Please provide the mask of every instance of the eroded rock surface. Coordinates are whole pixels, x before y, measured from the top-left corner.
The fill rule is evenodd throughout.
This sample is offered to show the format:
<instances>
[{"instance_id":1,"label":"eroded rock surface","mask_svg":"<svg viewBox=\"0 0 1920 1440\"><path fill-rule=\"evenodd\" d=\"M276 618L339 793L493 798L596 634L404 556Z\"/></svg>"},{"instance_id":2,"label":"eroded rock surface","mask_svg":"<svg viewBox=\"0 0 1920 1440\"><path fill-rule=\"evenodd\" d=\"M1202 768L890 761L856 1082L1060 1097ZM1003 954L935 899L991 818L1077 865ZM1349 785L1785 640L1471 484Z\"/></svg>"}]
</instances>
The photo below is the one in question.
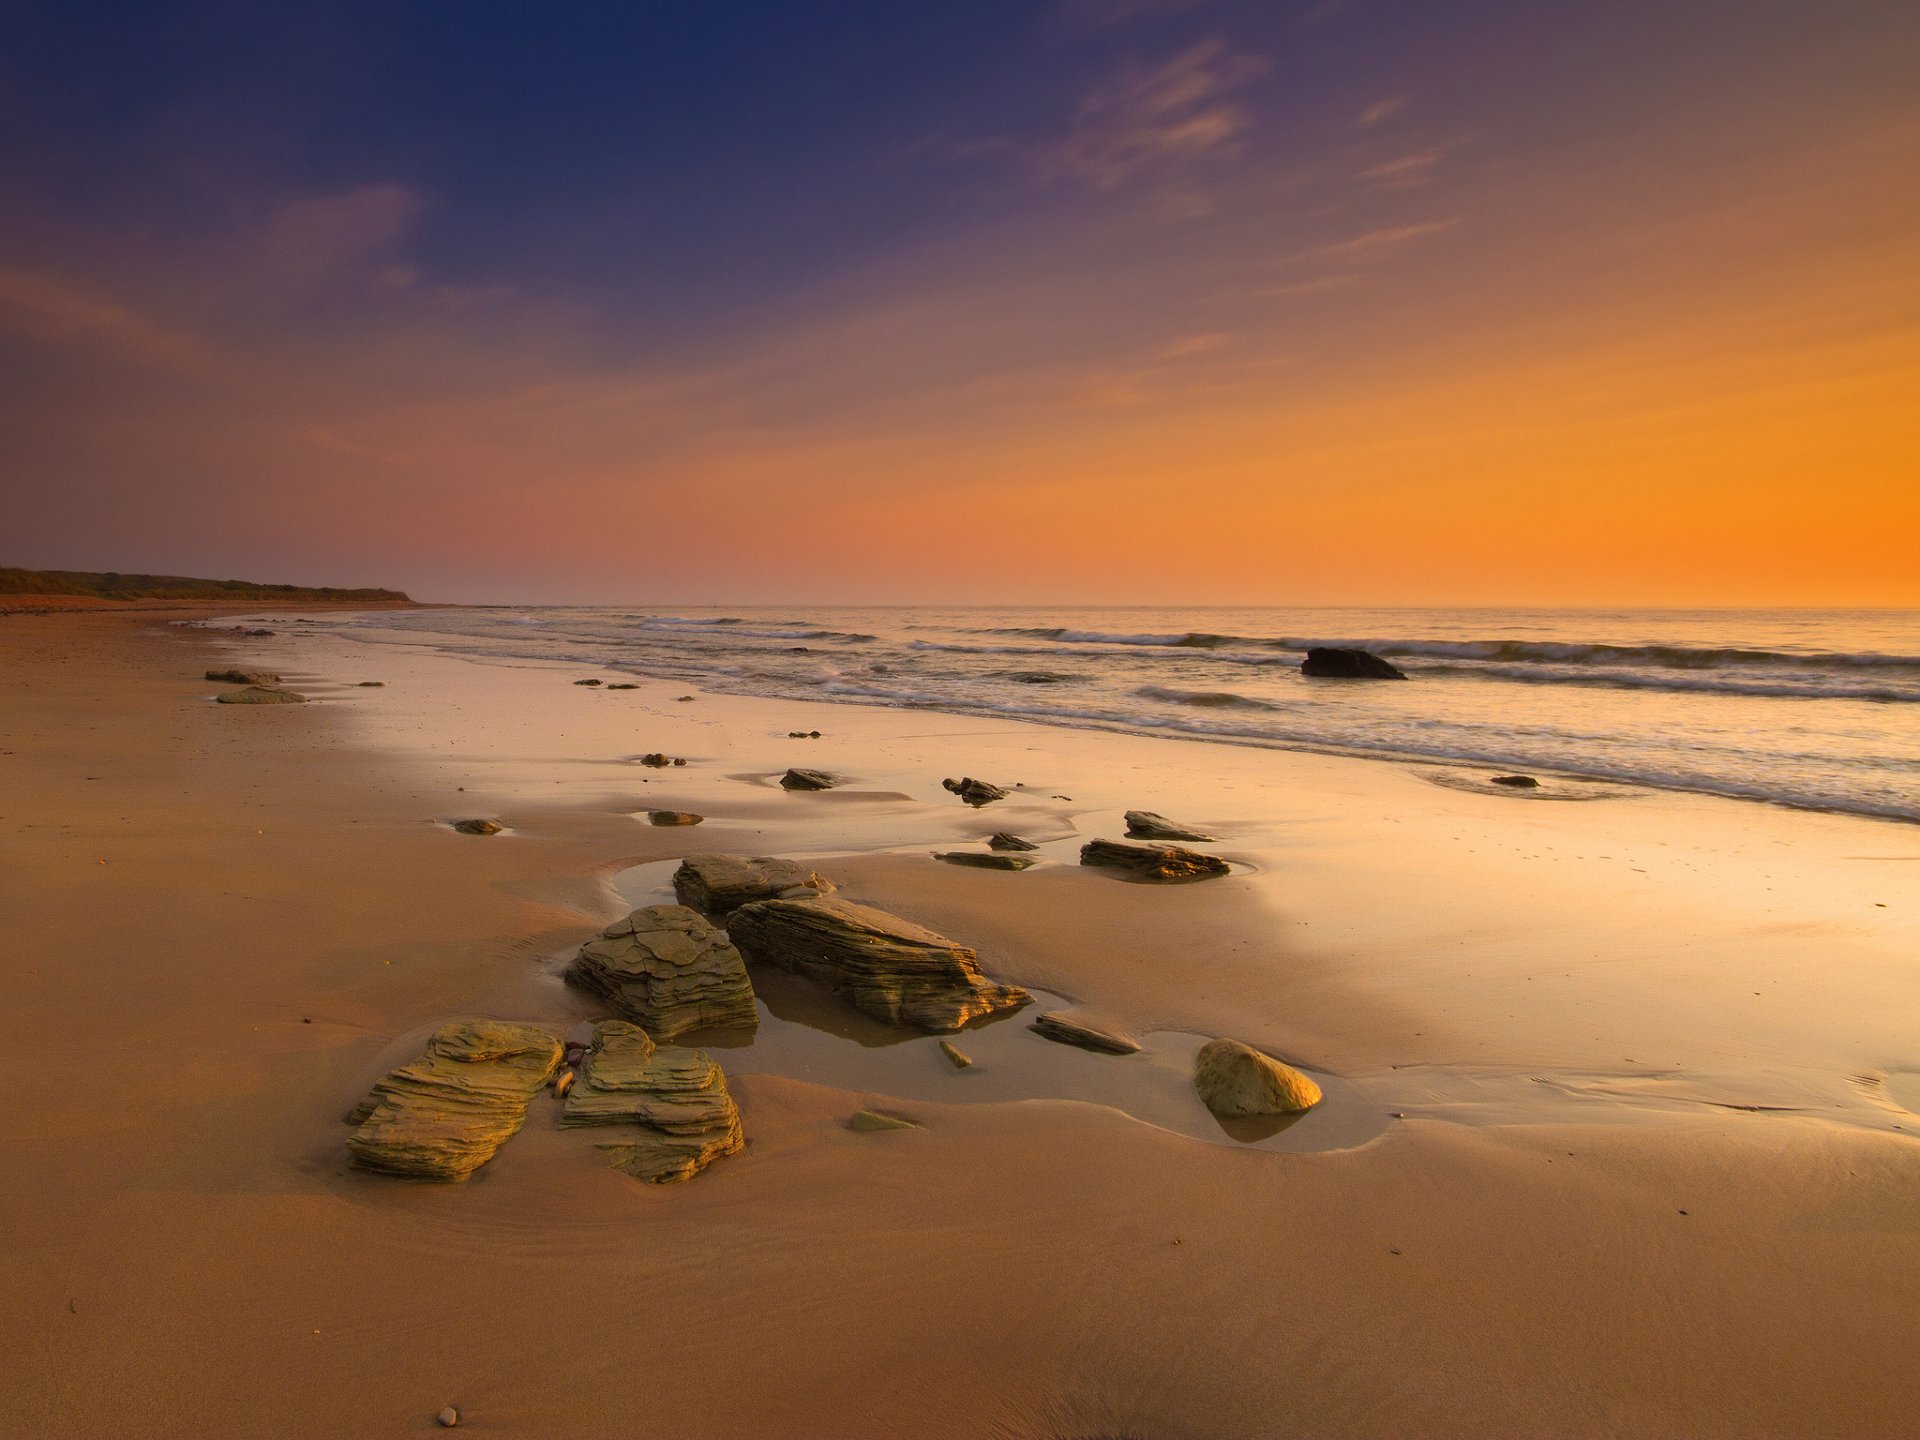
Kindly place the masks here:
<instances>
[{"instance_id":1,"label":"eroded rock surface","mask_svg":"<svg viewBox=\"0 0 1920 1440\"><path fill-rule=\"evenodd\" d=\"M347 1144L357 1165L384 1173L443 1181L461 1181L486 1162L523 1124L528 1104L560 1066L563 1050L560 1039L537 1027L492 1020L449 1022L434 1033L420 1058L382 1078L348 1120L357 1127Z\"/></svg>"},{"instance_id":2,"label":"eroded rock surface","mask_svg":"<svg viewBox=\"0 0 1920 1440\"><path fill-rule=\"evenodd\" d=\"M242 689L223 693L216 697L219 704L291 704L306 703L307 697L298 693L272 686L254 684Z\"/></svg>"},{"instance_id":3,"label":"eroded rock surface","mask_svg":"<svg viewBox=\"0 0 1920 1440\"><path fill-rule=\"evenodd\" d=\"M790 790L817 791L833 788L840 782L834 777L821 771L799 767L787 769L779 782L783 788Z\"/></svg>"},{"instance_id":4,"label":"eroded rock surface","mask_svg":"<svg viewBox=\"0 0 1920 1440\"><path fill-rule=\"evenodd\" d=\"M1229 1039L1216 1039L1203 1046L1195 1058L1194 1087L1214 1114L1227 1118L1297 1113L1311 1108L1322 1100L1322 1092L1310 1077L1240 1042Z\"/></svg>"},{"instance_id":5,"label":"eroded rock surface","mask_svg":"<svg viewBox=\"0 0 1920 1440\"><path fill-rule=\"evenodd\" d=\"M1230 865L1218 857L1172 845L1139 844L1095 839L1083 846L1080 853L1082 865L1118 869L1142 878L1163 882L1191 881L1230 874Z\"/></svg>"},{"instance_id":6,"label":"eroded rock surface","mask_svg":"<svg viewBox=\"0 0 1920 1440\"><path fill-rule=\"evenodd\" d=\"M690 1179L715 1159L743 1149L744 1133L722 1069L710 1056L700 1050L657 1046L642 1027L616 1019L599 1024L561 1115L561 1127L618 1126L619 1138L599 1143L614 1167L654 1184Z\"/></svg>"},{"instance_id":7,"label":"eroded rock surface","mask_svg":"<svg viewBox=\"0 0 1920 1440\"><path fill-rule=\"evenodd\" d=\"M1038 848L1035 844L1008 832L996 832L987 842L992 850L1018 852L1033 851Z\"/></svg>"},{"instance_id":8,"label":"eroded rock surface","mask_svg":"<svg viewBox=\"0 0 1920 1440\"><path fill-rule=\"evenodd\" d=\"M746 857L723 855L697 855L686 857L671 878L675 892L682 904L710 914L724 915L746 903L788 896L831 893L834 884L795 862L771 857Z\"/></svg>"},{"instance_id":9,"label":"eroded rock surface","mask_svg":"<svg viewBox=\"0 0 1920 1440\"><path fill-rule=\"evenodd\" d=\"M1028 1028L1048 1039L1106 1054L1119 1055L1138 1053L1143 1047L1130 1037L1102 1030L1057 1012L1048 1012L1037 1016Z\"/></svg>"},{"instance_id":10,"label":"eroded rock surface","mask_svg":"<svg viewBox=\"0 0 1920 1440\"><path fill-rule=\"evenodd\" d=\"M977 807L1006 798L1011 792L994 784L970 777L964 777L958 781L950 778L942 780L943 788L954 794L970 805Z\"/></svg>"},{"instance_id":11,"label":"eroded rock surface","mask_svg":"<svg viewBox=\"0 0 1920 1440\"><path fill-rule=\"evenodd\" d=\"M980 974L977 952L926 928L874 908L831 898L762 901L739 908L728 923L731 936L748 959L801 974L840 994L859 1009L886 1022L936 1032L957 1031L971 1019L1030 1003L1032 997L1020 987L995 983Z\"/></svg>"},{"instance_id":12,"label":"eroded rock surface","mask_svg":"<svg viewBox=\"0 0 1920 1440\"><path fill-rule=\"evenodd\" d=\"M1304 676L1322 678L1406 679L1405 674L1389 662L1365 650L1337 647L1313 647L1308 650L1300 668Z\"/></svg>"},{"instance_id":13,"label":"eroded rock surface","mask_svg":"<svg viewBox=\"0 0 1920 1440\"><path fill-rule=\"evenodd\" d=\"M1135 839L1178 840L1205 842L1213 841L1215 837L1193 826L1171 820L1154 812L1131 810L1124 812L1128 836Z\"/></svg>"},{"instance_id":14,"label":"eroded rock surface","mask_svg":"<svg viewBox=\"0 0 1920 1440\"><path fill-rule=\"evenodd\" d=\"M604 998L622 1016L642 1027L660 1042L705 1027L757 1027L754 993L741 955L725 932L685 905L656 905L637 909L582 946L568 972L568 980Z\"/></svg>"}]
</instances>

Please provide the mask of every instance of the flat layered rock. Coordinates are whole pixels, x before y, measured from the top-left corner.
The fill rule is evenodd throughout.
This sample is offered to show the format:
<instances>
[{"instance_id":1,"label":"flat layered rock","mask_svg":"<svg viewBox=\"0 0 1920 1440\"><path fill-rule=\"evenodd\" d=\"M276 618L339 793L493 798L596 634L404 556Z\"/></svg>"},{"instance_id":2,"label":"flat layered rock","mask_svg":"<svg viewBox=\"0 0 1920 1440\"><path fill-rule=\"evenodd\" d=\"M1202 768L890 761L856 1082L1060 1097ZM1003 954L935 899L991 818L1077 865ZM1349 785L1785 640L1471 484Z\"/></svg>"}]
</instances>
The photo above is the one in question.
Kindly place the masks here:
<instances>
[{"instance_id":1,"label":"flat layered rock","mask_svg":"<svg viewBox=\"0 0 1920 1440\"><path fill-rule=\"evenodd\" d=\"M1512 789L1539 789L1540 783L1537 778L1522 774L1493 775L1488 783Z\"/></svg>"},{"instance_id":2,"label":"flat layered rock","mask_svg":"<svg viewBox=\"0 0 1920 1440\"><path fill-rule=\"evenodd\" d=\"M686 857L671 878L679 902L710 914L724 915L746 903L783 897L831 893L834 884L795 862L771 857L745 857L722 855L697 855Z\"/></svg>"},{"instance_id":3,"label":"flat layered rock","mask_svg":"<svg viewBox=\"0 0 1920 1440\"><path fill-rule=\"evenodd\" d=\"M616 1126L622 1130L618 1139L600 1143L614 1167L646 1182L667 1183L689 1179L717 1158L743 1149L744 1131L721 1068L705 1051L656 1045L643 1028L618 1019L598 1025L560 1117L561 1127Z\"/></svg>"},{"instance_id":4,"label":"flat layered rock","mask_svg":"<svg viewBox=\"0 0 1920 1440\"><path fill-rule=\"evenodd\" d=\"M1322 1100L1322 1093L1312 1078L1240 1042L1229 1039L1216 1039L1203 1046L1196 1056L1194 1078L1196 1089L1213 1114L1227 1118L1298 1113L1311 1108Z\"/></svg>"},{"instance_id":5,"label":"flat layered rock","mask_svg":"<svg viewBox=\"0 0 1920 1440\"><path fill-rule=\"evenodd\" d=\"M1118 869L1142 878L1163 882L1191 881L1225 875L1231 872L1228 863L1218 857L1172 845L1137 844L1095 839L1083 846L1080 853L1082 865Z\"/></svg>"},{"instance_id":6,"label":"flat layered rock","mask_svg":"<svg viewBox=\"0 0 1920 1440\"><path fill-rule=\"evenodd\" d=\"M655 826L668 827L692 826L702 823L705 817L691 812L683 812L668 810L653 810L648 812L649 823Z\"/></svg>"},{"instance_id":7,"label":"flat layered rock","mask_svg":"<svg viewBox=\"0 0 1920 1440\"><path fill-rule=\"evenodd\" d=\"M489 836L501 833L504 827L494 820L482 818L472 818L452 822L452 828L460 833L483 836Z\"/></svg>"},{"instance_id":8,"label":"flat layered rock","mask_svg":"<svg viewBox=\"0 0 1920 1440\"><path fill-rule=\"evenodd\" d=\"M205 679L209 681L246 686L268 686L277 685L281 678L278 674L267 672L258 672L235 669L211 670L205 672Z\"/></svg>"},{"instance_id":9,"label":"flat layered rock","mask_svg":"<svg viewBox=\"0 0 1920 1440\"><path fill-rule=\"evenodd\" d=\"M1057 1012L1039 1014L1028 1028L1048 1039L1105 1054L1120 1055L1138 1053L1143 1047L1130 1037L1099 1029Z\"/></svg>"},{"instance_id":10,"label":"flat layered rock","mask_svg":"<svg viewBox=\"0 0 1920 1440\"><path fill-rule=\"evenodd\" d=\"M818 770L796 767L787 770L780 779L781 786L789 790L818 791L833 788L840 782L834 777Z\"/></svg>"},{"instance_id":11,"label":"flat layered rock","mask_svg":"<svg viewBox=\"0 0 1920 1440\"><path fill-rule=\"evenodd\" d=\"M1381 679L1407 679L1406 675L1394 665L1380 657L1364 650L1340 647L1313 647L1308 650L1300 668L1302 675L1318 678Z\"/></svg>"},{"instance_id":12,"label":"flat layered rock","mask_svg":"<svg viewBox=\"0 0 1920 1440\"><path fill-rule=\"evenodd\" d=\"M757 1027L754 993L741 955L725 932L692 909L682 905L655 905L635 910L582 946L567 974L568 980L604 998L618 1013L662 1042L704 1027Z\"/></svg>"},{"instance_id":13,"label":"flat layered rock","mask_svg":"<svg viewBox=\"0 0 1920 1440\"><path fill-rule=\"evenodd\" d=\"M1025 855L988 852L934 852L934 858L949 863L964 866L1005 871L1021 871L1037 863L1035 859Z\"/></svg>"},{"instance_id":14,"label":"flat layered rock","mask_svg":"<svg viewBox=\"0 0 1920 1440\"><path fill-rule=\"evenodd\" d=\"M1034 843L1007 832L997 832L986 842L992 850L1020 852L1033 851L1038 848Z\"/></svg>"},{"instance_id":15,"label":"flat layered rock","mask_svg":"<svg viewBox=\"0 0 1920 1440\"><path fill-rule=\"evenodd\" d=\"M528 1104L560 1066L564 1048L557 1037L537 1027L490 1020L453 1022L435 1031L420 1058L382 1078L348 1120L357 1127L347 1143L356 1164L373 1171L440 1181L461 1181L486 1162L523 1124Z\"/></svg>"},{"instance_id":16,"label":"flat layered rock","mask_svg":"<svg viewBox=\"0 0 1920 1440\"><path fill-rule=\"evenodd\" d=\"M225 692L216 697L219 704L291 704L306 703L307 697L298 693L272 686L253 684L244 689Z\"/></svg>"},{"instance_id":17,"label":"flat layered rock","mask_svg":"<svg viewBox=\"0 0 1920 1440\"><path fill-rule=\"evenodd\" d=\"M943 788L954 794L970 805L977 807L1006 798L1011 792L994 784L970 777L957 780L949 778L942 781Z\"/></svg>"},{"instance_id":18,"label":"flat layered rock","mask_svg":"<svg viewBox=\"0 0 1920 1440\"><path fill-rule=\"evenodd\" d=\"M889 1023L938 1032L956 1031L974 1018L1031 1003L1031 996L1019 987L995 983L980 974L977 952L926 928L874 908L833 898L763 900L735 911L727 928L746 958L801 974L835 991L864 1012Z\"/></svg>"},{"instance_id":19,"label":"flat layered rock","mask_svg":"<svg viewBox=\"0 0 1920 1440\"><path fill-rule=\"evenodd\" d=\"M1131 810L1124 813L1129 838L1159 840L1180 840L1202 842L1212 842L1215 837L1193 826L1171 820L1154 812Z\"/></svg>"}]
</instances>

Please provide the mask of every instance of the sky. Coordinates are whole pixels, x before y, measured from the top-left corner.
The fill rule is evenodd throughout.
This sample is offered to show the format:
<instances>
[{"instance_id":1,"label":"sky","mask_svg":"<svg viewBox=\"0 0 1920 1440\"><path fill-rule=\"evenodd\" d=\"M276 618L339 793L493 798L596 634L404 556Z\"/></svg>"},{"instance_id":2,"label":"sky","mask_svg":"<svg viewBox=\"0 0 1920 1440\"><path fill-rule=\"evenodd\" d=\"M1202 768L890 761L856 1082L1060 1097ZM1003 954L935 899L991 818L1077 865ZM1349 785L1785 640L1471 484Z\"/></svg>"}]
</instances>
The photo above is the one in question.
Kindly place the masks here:
<instances>
[{"instance_id":1,"label":"sky","mask_svg":"<svg viewBox=\"0 0 1920 1440\"><path fill-rule=\"evenodd\" d=\"M423 599L510 603L698 602L1583 605L1920 605L1920 11L1910 0L1448 0L791 0L787 3L46 3L0 0L0 564L402 588Z\"/></svg>"}]
</instances>

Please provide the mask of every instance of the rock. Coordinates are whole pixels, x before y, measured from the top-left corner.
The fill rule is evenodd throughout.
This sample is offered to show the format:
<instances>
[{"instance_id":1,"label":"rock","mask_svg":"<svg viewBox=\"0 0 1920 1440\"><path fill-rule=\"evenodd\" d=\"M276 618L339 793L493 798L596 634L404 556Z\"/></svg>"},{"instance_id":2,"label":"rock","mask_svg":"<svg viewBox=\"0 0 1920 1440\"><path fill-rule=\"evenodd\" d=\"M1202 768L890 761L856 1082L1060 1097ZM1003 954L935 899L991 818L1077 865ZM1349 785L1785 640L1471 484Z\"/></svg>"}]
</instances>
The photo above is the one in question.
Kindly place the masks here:
<instances>
[{"instance_id":1,"label":"rock","mask_svg":"<svg viewBox=\"0 0 1920 1440\"><path fill-rule=\"evenodd\" d=\"M942 780L943 788L956 795L967 803L977 807L1006 798L1010 792L996 785L969 777L965 777L957 781L950 778Z\"/></svg>"},{"instance_id":2,"label":"rock","mask_svg":"<svg viewBox=\"0 0 1920 1440\"><path fill-rule=\"evenodd\" d=\"M801 974L835 991L861 1010L886 1022L937 1032L956 1031L976 1017L1029 1004L1032 997L1019 987L992 982L980 974L976 952L930 930L880 910L842 900L818 897L755 902L734 911L727 928L746 958Z\"/></svg>"},{"instance_id":3,"label":"rock","mask_svg":"<svg viewBox=\"0 0 1920 1440\"><path fill-rule=\"evenodd\" d=\"M474 818L452 822L452 829L467 834L485 836L501 833L504 827L492 820L483 818Z\"/></svg>"},{"instance_id":4,"label":"rock","mask_svg":"<svg viewBox=\"0 0 1920 1440\"><path fill-rule=\"evenodd\" d=\"M622 682L620 683L609 683L605 688L610 691L615 690L625 691L639 689L639 684L631 682Z\"/></svg>"},{"instance_id":5,"label":"rock","mask_svg":"<svg viewBox=\"0 0 1920 1440\"><path fill-rule=\"evenodd\" d=\"M796 731L788 732L788 738L821 738L821 732L816 730L806 732Z\"/></svg>"},{"instance_id":6,"label":"rock","mask_svg":"<svg viewBox=\"0 0 1920 1440\"><path fill-rule=\"evenodd\" d=\"M447 1406L440 1411L436 1417L437 1423L444 1428L456 1428L460 1422L460 1414L454 1406Z\"/></svg>"},{"instance_id":7,"label":"rock","mask_svg":"<svg viewBox=\"0 0 1920 1440\"><path fill-rule=\"evenodd\" d=\"M950 1041L943 1040L938 1043L941 1050L949 1061L957 1068L961 1069L970 1068L974 1062L963 1052Z\"/></svg>"},{"instance_id":8,"label":"rock","mask_svg":"<svg viewBox=\"0 0 1920 1440\"><path fill-rule=\"evenodd\" d=\"M1489 783L1515 789L1528 789L1539 788L1540 783L1536 778L1526 775L1514 774L1492 776Z\"/></svg>"},{"instance_id":9,"label":"rock","mask_svg":"<svg viewBox=\"0 0 1920 1440\"><path fill-rule=\"evenodd\" d=\"M986 841L991 849L1003 851L1037 851L1037 846L1031 842L1007 832L997 832Z\"/></svg>"},{"instance_id":10,"label":"rock","mask_svg":"<svg viewBox=\"0 0 1920 1440\"><path fill-rule=\"evenodd\" d=\"M1195 1058L1194 1083L1202 1099L1216 1116L1233 1117L1298 1113L1311 1108L1322 1100L1322 1092L1310 1077L1235 1040L1215 1039L1202 1047Z\"/></svg>"},{"instance_id":11,"label":"rock","mask_svg":"<svg viewBox=\"0 0 1920 1440\"><path fill-rule=\"evenodd\" d=\"M677 697L677 702L682 703L693 702L698 698L693 695L690 694Z\"/></svg>"},{"instance_id":12,"label":"rock","mask_svg":"<svg viewBox=\"0 0 1920 1440\"><path fill-rule=\"evenodd\" d=\"M1203 842L1213 841L1214 837L1191 826L1170 820L1153 812L1131 810L1124 813L1129 838L1163 840L1181 840Z\"/></svg>"},{"instance_id":13,"label":"rock","mask_svg":"<svg viewBox=\"0 0 1920 1440\"><path fill-rule=\"evenodd\" d=\"M789 768L779 782L786 790L820 791L835 787L839 783L837 779L823 772L802 768Z\"/></svg>"},{"instance_id":14,"label":"rock","mask_svg":"<svg viewBox=\"0 0 1920 1440\"><path fill-rule=\"evenodd\" d=\"M1302 674L1310 677L1331 678L1406 679L1405 674L1389 662L1365 650L1335 647L1313 647L1308 650L1300 668Z\"/></svg>"},{"instance_id":15,"label":"rock","mask_svg":"<svg viewBox=\"0 0 1920 1440\"><path fill-rule=\"evenodd\" d=\"M1106 1054L1119 1055L1138 1053L1142 1047L1138 1042L1129 1037L1100 1030L1057 1012L1039 1014L1030 1025L1030 1029L1048 1039Z\"/></svg>"},{"instance_id":16,"label":"rock","mask_svg":"<svg viewBox=\"0 0 1920 1440\"><path fill-rule=\"evenodd\" d=\"M306 696L288 690L262 685L250 685L244 689L222 693L216 698L220 704L288 704L306 703Z\"/></svg>"},{"instance_id":17,"label":"rock","mask_svg":"<svg viewBox=\"0 0 1920 1440\"><path fill-rule=\"evenodd\" d=\"M648 812L649 823L655 826L668 827L697 825L703 822L704 817L695 813L666 810L654 810Z\"/></svg>"},{"instance_id":18,"label":"rock","mask_svg":"<svg viewBox=\"0 0 1920 1440\"><path fill-rule=\"evenodd\" d=\"M277 633L273 630L268 628L242 628L241 633L246 636L256 638L272 637Z\"/></svg>"},{"instance_id":19,"label":"rock","mask_svg":"<svg viewBox=\"0 0 1920 1440\"><path fill-rule=\"evenodd\" d=\"M226 670L210 670L205 673L205 679L209 681L247 686L266 686L277 685L281 678L278 674L267 672L257 672L234 669Z\"/></svg>"},{"instance_id":20,"label":"rock","mask_svg":"<svg viewBox=\"0 0 1920 1440\"><path fill-rule=\"evenodd\" d=\"M1130 844L1105 840L1094 840L1083 846L1080 853L1081 865L1121 869L1145 879L1166 882L1190 881L1225 875L1231 871L1228 863L1218 857L1171 845Z\"/></svg>"},{"instance_id":21,"label":"rock","mask_svg":"<svg viewBox=\"0 0 1920 1440\"><path fill-rule=\"evenodd\" d=\"M706 1027L757 1027L754 993L742 957L724 931L684 905L656 905L637 909L582 946L567 974L568 980L604 998L618 1014L636 1023L661 1042Z\"/></svg>"},{"instance_id":22,"label":"rock","mask_svg":"<svg viewBox=\"0 0 1920 1440\"><path fill-rule=\"evenodd\" d=\"M665 768L672 765L685 764L684 760L676 759L660 752L651 752L640 757L640 763L651 768Z\"/></svg>"},{"instance_id":23,"label":"rock","mask_svg":"<svg viewBox=\"0 0 1920 1440\"><path fill-rule=\"evenodd\" d=\"M347 1144L359 1166L389 1174L459 1182L488 1161L502 1144L521 1128L528 1104L560 1066L563 1046L555 1036L537 1027L490 1020L451 1022L433 1033L422 1057L382 1078L348 1120L357 1127Z\"/></svg>"},{"instance_id":24,"label":"rock","mask_svg":"<svg viewBox=\"0 0 1920 1440\"><path fill-rule=\"evenodd\" d=\"M934 858L951 864L1004 871L1021 871L1038 863L1032 857L1023 855L983 852L934 852Z\"/></svg>"},{"instance_id":25,"label":"rock","mask_svg":"<svg viewBox=\"0 0 1920 1440\"><path fill-rule=\"evenodd\" d=\"M701 1050L656 1046L645 1030L624 1021L610 1020L597 1026L578 1079L565 1104L559 1123L562 1127L621 1126L624 1132L619 1140L601 1144L614 1167L652 1184L688 1180L715 1159L744 1148L744 1132L721 1067Z\"/></svg>"},{"instance_id":26,"label":"rock","mask_svg":"<svg viewBox=\"0 0 1920 1440\"><path fill-rule=\"evenodd\" d=\"M684 758L676 757L671 761L672 765L677 767L686 765L687 762Z\"/></svg>"},{"instance_id":27,"label":"rock","mask_svg":"<svg viewBox=\"0 0 1920 1440\"><path fill-rule=\"evenodd\" d=\"M376 681L357 682L358 688L384 688L386 682Z\"/></svg>"},{"instance_id":28,"label":"rock","mask_svg":"<svg viewBox=\"0 0 1920 1440\"><path fill-rule=\"evenodd\" d=\"M767 900L795 893L827 894L833 890L833 884L793 861L769 857L743 857L723 855L688 855L671 878L680 903L710 914L724 915L749 902Z\"/></svg>"},{"instance_id":29,"label":"rock","mask_svg":"<svg viewBox=\"0 0 1920 1440\"><path fill-rule=\"evenodd\" d=\"M582 686L595 687L600 686L604 683L601 679L595 678L583 679L572 682L577 686Z\"/></svg>"},{"instance_id":30,"label":"rock","mask_svg":"<svg viewBox=\"0 0 1920 1440\"><path fill-rule=\"evenodd\" d=\"M1006 673L1005 678L1021 684L1038 685L1061 683L1071 677L1045 671L1012 671Z\"/></svg>"},{"instance_id":31,"label":"rock","mask_svg":"<svg viewBox=\"0 0 1920 1440\"><path fill-rule=\"evenodd\" d=\"M854 1113L849 1119L848 1127L855 1131L864 1133L919 1128L916 1124L903 1118L871 1110L862 1110Z\"/></svg>"},{"instance_id":32,"label":"rock","mask_svg":"<svg viewBox=\"0 0 1920 1440\"><path fill-rule=\"evenodd\" d=\"M576 1080L575 1070L567 1069L556 1075L552 1084L552 1092L557 1099L565 1099L570 1092ZM568 1061L574 1061L574 1051L568 1050Z\"/></svg>"}]
</instances>

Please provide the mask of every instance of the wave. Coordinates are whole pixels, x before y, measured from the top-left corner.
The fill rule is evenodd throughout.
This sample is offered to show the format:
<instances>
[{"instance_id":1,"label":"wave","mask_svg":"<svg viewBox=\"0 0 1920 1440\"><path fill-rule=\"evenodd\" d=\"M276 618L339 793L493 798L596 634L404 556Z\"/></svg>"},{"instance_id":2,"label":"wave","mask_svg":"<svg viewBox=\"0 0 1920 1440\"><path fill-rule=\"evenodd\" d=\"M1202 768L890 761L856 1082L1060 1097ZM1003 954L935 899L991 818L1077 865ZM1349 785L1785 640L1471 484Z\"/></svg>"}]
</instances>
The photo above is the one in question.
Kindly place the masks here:
<instances>
[{"instance_id":1,"label":"wave","mask_svg":"<svg viewBox=\"0 0 1920 1440\"><path fill-rule=\"evenodd\" d=\"M1810 674L1758 678L1750 674L1692 675L1641 671L1590 671L1517 665L1439 665L1423 668L1421 674L1448 673L1473 678L1526 684L1564 685L1769 698L1849 700L1876 703L1920 703L1920 685L1910 688L1850 683L1843 677Z\"/></svg>"},{"instance_id":2,"label":"wave","mask_svg":"<svg viewBox=\"0 0 1920 1440\"><path fill-rule=\"evenodd\" d=\"M1213 709L1226 709L1283 710L1284 706L1231 692L1179 690L1156 686L1143 686L1132 692L1143 698L1189 706Z\"/></svg>"}]
</instances>

